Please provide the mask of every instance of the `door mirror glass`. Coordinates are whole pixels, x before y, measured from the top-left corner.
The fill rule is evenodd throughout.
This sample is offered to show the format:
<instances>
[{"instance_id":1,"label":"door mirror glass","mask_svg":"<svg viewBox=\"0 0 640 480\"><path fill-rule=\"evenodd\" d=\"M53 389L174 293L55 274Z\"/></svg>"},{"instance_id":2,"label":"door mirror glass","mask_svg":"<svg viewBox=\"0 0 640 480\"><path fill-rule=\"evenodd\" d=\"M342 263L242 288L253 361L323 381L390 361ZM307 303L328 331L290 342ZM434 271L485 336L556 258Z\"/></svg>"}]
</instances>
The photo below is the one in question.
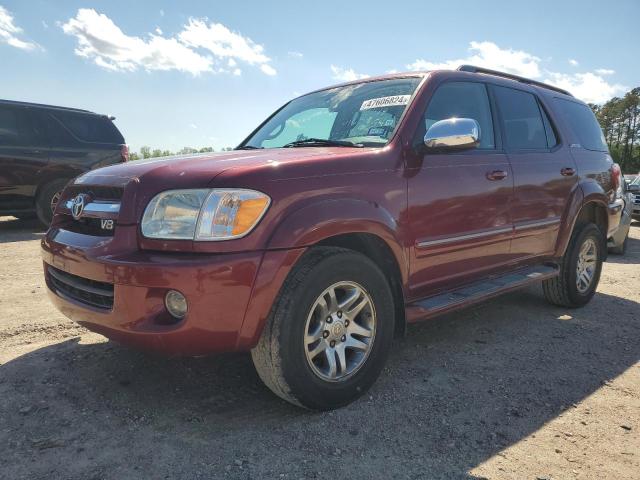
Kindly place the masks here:
<instances>
[{"instance_id":1,"label":"door mirror glass","mask_svg":"<svg viewBox=\"0 0 640 480\"><path fill-rule=\"evenodd\" d=\"M478 147L480 143L480 126L476 120L468 118L450 118L433 123L427 131L424 138L424 144L429 149L445 149L449 150L456 149L469 149Z\"/></svg>"}]
</instances>

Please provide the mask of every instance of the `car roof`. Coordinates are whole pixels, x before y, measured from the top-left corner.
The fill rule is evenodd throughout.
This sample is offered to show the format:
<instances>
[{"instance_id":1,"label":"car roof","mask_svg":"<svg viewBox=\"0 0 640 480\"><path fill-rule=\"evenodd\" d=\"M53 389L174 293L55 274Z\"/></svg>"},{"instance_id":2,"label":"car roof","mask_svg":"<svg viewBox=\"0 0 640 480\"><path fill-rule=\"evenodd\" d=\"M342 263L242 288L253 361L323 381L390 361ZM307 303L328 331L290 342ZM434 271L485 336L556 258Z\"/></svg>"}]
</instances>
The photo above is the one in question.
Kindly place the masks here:
<instances>
[{"instance_id":1,"label":"car roof","mask_svg":"<svg viewBox=\"0 0 640 480\"><path fill-rule=\"evenodd\" d=\"M76 108L36 103L19 101L12 100L0 99L0 106L11 106L27 108L31 108L69 112L94 115L105 117L110 119L114 119L116 118L104 114L100 114L88 110Z\"/></svg>"},{"instance_id":2,"label":"car roof","mask_svg":"<svg viewBox=\"0 0 640 480\"><path fill-rule=\"evenodd\" d=\"M484 68L471 65L462 65L456 69L445 69L403 72L395 72L377 76L345 82L316 90L306 94L314 93L339 87L399 78L418 77L423 77L432 74L459 76L469 76L473 77L482 76L485 80L490 76L493 83L508 86L524 86L529 87L541 94L546 95L550 95L567 99L575 102L584 103L574 97L571 93L564 89L535 80L517 75Z\"/></svg>"}]
</instances>

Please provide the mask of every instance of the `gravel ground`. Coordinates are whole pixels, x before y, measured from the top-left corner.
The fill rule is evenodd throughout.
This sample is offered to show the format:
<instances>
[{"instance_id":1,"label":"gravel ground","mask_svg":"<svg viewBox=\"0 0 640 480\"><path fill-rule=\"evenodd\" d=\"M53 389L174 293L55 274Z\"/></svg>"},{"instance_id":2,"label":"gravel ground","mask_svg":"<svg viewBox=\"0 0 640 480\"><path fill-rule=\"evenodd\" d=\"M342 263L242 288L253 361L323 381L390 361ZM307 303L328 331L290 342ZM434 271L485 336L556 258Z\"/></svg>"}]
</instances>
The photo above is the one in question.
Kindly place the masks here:
<instances>
[{"instance_id":1,"label":"gravel ground","mask_svg":"<svg viewBox=\"0 0 640 480\"><path fill-rule=\"evenodd\" d=\"M49 305L42 276L38 242L42 235L36 224L2 217L0 229L0 479L192 479L207 478L278 479L334 478L517 479L640 479L640 223L634 223L626 257L611 256L605 266L597 295L588 306L577 311L548 306L537 286L410 328L406 339L397 341L387 368L369 394L348 407L329 413L308 413L279 400L260 383L247 353L199 359L165 359L128 350L74 324Z\"/></svg>"}]
</instances>

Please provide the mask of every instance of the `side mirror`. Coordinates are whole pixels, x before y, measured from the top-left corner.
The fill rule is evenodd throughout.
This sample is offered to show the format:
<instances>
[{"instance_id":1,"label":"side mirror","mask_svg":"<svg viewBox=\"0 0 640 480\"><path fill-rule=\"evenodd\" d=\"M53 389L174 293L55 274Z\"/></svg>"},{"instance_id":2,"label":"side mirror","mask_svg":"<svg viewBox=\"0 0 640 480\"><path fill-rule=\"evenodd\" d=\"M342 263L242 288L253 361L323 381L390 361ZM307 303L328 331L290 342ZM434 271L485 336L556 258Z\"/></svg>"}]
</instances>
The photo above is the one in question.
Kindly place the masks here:
<instances>
[{"instance_id":1,"label":"side mirror","mask_svg":"<svg viewBox=\"0 0 640 480\"><path fill-rule=\"evenodd\" d=\"M480 126L476 120L467 118L450 118L435 122L427 131L424 138L424 144L429 149L438 149L455 150L476 148L479 144L480 138Z\"/></svg>"}]
</instances>

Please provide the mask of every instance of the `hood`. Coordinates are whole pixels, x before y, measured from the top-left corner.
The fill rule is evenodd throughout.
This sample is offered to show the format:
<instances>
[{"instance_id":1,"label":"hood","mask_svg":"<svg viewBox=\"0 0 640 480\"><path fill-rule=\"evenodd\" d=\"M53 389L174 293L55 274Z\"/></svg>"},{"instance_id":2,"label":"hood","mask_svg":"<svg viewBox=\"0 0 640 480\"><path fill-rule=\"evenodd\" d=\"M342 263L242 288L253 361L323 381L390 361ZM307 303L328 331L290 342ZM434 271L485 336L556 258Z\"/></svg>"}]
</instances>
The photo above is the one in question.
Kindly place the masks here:
<instances>
[{"instance_id":1,"label":"hood","mask_svg":"<svg viewBox=\"0 0 640 480\"><path fill-rule=\"evenodd\" d=\"M337 147L306 148L296 148L253 150L241 150L226 152L166 157L121 163L88 172L76 179L75 184L98 185L124 187L131 181L142 184L154 183L161 188L196 188L209 186L213 179L228 169L252 169L275 164L284 165L296 162L302 162L314 158L323 158L353 154L355 150L361 151L365 149L357 149Z\"/></svg>"}]
</instances>

